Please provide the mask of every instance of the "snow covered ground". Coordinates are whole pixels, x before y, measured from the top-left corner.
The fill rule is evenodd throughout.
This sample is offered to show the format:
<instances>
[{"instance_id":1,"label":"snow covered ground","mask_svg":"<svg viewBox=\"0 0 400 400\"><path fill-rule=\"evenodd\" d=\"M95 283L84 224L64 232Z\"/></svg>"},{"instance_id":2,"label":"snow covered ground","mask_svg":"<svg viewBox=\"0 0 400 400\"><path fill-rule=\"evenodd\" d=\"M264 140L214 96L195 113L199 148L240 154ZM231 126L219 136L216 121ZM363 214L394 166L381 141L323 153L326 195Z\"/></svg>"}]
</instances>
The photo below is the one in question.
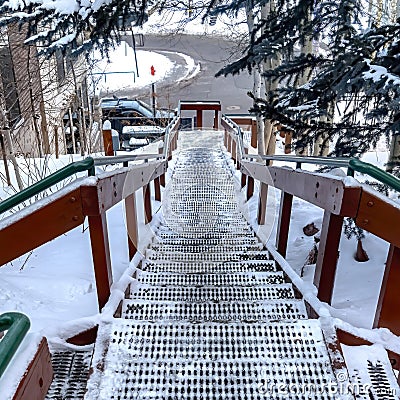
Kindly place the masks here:
<instances>
[{"instance_id":1,"label":"snow covered ground","mask_svg":"<svg viewBox=\"0 0 400 400\"><path fill-rule=\"evenodd\" d=\"M90 75L93 92L101 97L109 96L120 91L125 91L137 89L150 88L152 84L163 82L173 77L175 83L190 79L200 72L200 66L191 56L179 52L161 51L153 51L137 50L136 54L138 70L136 67L136 62L133 49L125 42L122 43L109 52L109 57L102 56L99 51L93 51L92 56L93 67ZM154 75L151 74L151 67L154 67L155 71Z\"/></svg>"}]
</instances>

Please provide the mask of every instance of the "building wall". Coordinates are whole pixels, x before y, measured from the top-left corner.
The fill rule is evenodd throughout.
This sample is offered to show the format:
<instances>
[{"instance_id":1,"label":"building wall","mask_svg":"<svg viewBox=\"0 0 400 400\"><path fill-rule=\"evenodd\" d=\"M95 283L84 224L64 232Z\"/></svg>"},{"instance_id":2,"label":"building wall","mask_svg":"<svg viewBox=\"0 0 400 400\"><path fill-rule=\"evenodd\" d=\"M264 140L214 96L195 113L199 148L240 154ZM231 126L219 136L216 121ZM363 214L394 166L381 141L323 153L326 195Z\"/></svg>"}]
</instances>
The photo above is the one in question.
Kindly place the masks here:
<instances>
[{"instance_id":1,"label":"building wall","mask_svg":"<svg viewBox=\"0 0 400 400\"><path fill-rule=\"evenodd\" d=\"M41 156L49 152L49 140L47 130L47 124L43 106L43 98L41 81L40 76L40 65L36 47L25 45L26 32L16 24L12 24L7 27L9 46L14 73L15 81L19 104L20 114L22 119L18 129L12 132L17 151L30 156Z\"/></svg>"},{"instance_id":2,"label":"building wall","mask_svg":"<svg viewBox=\"0 0 400 400\"><path fill-rule=\"evenodd\" d=\"M73 116L82 116L84 111L88 116L86 81L86 64L84 56L73 58L60 54L47 58L38 55L36 46L23 44L27 33L16 25L7 26L6 40L0 41L0 91L7 110L8 122L2 124L10 127L16 153L36 157L54 153L65 154L67 150L67 142L71 142L71 135L65 135L66 127L69 123L69 119L64 117L71 111ZM73 125L78 126L76 117ZM75 142L79 143L79 134ZM83 126L80 132L86 131ZM85 118L81 117L82 124Z\"/></svg>"}]
</instances>

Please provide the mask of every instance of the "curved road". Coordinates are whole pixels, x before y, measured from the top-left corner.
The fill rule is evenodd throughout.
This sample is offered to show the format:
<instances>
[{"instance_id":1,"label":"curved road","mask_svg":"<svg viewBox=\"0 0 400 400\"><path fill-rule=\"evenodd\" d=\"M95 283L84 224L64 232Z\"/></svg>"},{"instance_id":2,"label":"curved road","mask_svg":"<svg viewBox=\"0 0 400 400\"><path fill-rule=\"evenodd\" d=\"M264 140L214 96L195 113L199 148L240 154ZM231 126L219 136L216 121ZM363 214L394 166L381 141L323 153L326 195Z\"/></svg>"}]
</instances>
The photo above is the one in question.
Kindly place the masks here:
<instances>
[{"instance_id":1,"label":"curved road","mask_svg":"<svg viewBox=\"0 0 400 400\"><path fill-rule=\"evenodd\" d=\"M246 113L252 104L251 100L246 93L252 89L252 78L246 70L239 75L215 78L215 74L223 67L240 56L240 50L237 44L218 37L177 34L165 36L145 35L144 46L140 50L153 50L179 52L190 56L201 65L201 71L190 81L181 82L177 84L172 80L157 85L157 99L159 107L175 108L180 100L220 100L223 107L223 112L234 113ZM145 91L126 92L125 95L142 98L149 103L149 88ZM132 46L132 39L128 36L123 38ZM143 73L139 68L139 72Z\"/></svg>"}]
</instances>

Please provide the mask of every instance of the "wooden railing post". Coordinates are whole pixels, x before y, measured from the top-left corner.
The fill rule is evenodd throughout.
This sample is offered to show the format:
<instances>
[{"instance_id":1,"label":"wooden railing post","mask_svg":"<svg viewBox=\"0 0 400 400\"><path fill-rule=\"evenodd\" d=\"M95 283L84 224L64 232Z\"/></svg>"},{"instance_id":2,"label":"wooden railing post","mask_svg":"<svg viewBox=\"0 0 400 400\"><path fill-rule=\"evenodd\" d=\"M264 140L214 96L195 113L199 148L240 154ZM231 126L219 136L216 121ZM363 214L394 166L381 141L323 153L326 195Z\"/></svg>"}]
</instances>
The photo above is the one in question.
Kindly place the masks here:
<instances>
[{"instance_id":1,"label":"wooden railing post","mask_svg":"<svg viewBox=\"0 0 400 400\"><path fill-rule=\"evenodd\" d=\"M259 200L258 211L257 220L259 225L264 225L265 223L266 215L266 211L268 195L268 185L262 182L260 184Z\"/></svg>"},{"instance_id":2,"label":"wooden railing post","mask_svg":"<svg viewBox=\"0 0 400 400\"><path fill-rule=\"evenodd\" d=\"M108 156L113 156L114 154L112 139L112 137L111 122L107 120L107 121L104 122L103 127L103 140L105 155ZM81 145L83 145L82 142Z\"/></svg>"},{"instance_id":3,"label":"wooden railing post","mask_svg":"<svg viewBox=\"0 0 400 400\"><path fill-rule=\"evenodd\" d=\"M231 147L232 151L232 157L235 163L237 163L237 144L235 140L233 138L232 141Z\"/></svg>"},{"instance_id":4,"label":"wooden railing post","mask_svg":"<svg viewBox=\"0 0 400 400\"><path fill-rule=\"evenodd\" d=\"M374 322L374 328L381 327L388 328L396 335L400 335L400 321L399 317L400 303L399 289L400 285L400 248L393 245L391 245L389 251L379 297Z\"/></svg>"},{"instance_id":5,"label":"wooden railing post","mask_svg":"<svg viewBox=\"0 0 400 400\"><path fill-rule=\"evenodd\" d=\"M343 217L341 216L335 215L325 209L318 252L315 275L314 276L314 284L318 289L318 298L322 301L331 304L336 274L337 263L339 255L339 247L343 223Z\"/></svg>"},{"instance_id":6,"label":"wooden railing post","mask_svg":"<svg viewBox=\"0 0 400 400\"><path fill-rule=\"evenodd\" d=\"M226 128L224 131L224 145L226 149L228 146L228 134Z\"/></svg>"},{"instance_id":7,"label":"wooden railing post","mask_svg":"<svg viewBox=\"0 0 400 400\"><path fill-rule=\"evenodd\" d=\"M254 120L252 120L251 131L251 145L252 147L257 148L258 144L257 135L257 122Z\"/></svg>"},{"instance_id":8,"label":"wooden railing post","mask_svg":"<svg viewBox=\"0 0 400 400\"><path fill-rule=\"evenodd\" d=\"M239 170L240 170L240 166L239 153L239 145L237 140L236 145L236 169Z\"/></svg>"},{"instance_id":9,"label":"wooden railing post","mask_svg":"<svg viewBox=\"0 0 400 400\"><path fill-rule=\"evenodd\" d=\"M203 110L199 109L198 109L196 113L196 127L198 128L202 128L203 126Z\"/></svg>"},{"instance_id":10,"label":"wooden railing post","mask_svg":"<svg viewBox=\"0 0 400 400\"><path fill-rule=\"evenodd\" d=\"M144 209L145 221L146 224L152 221L152 216L151 201L151 197L150 184L148 183L147 185L143 186Z\"/></svg>"},{"instance_id":11,"label":"wooden railing post","mask_svg":"<svg viewBox=\"0 0 400 400\"><path fill-rule=\"evenodd\" d=\"M138 241L138 229L137 218L136 203L135 192L125 198L125 206L127 229L128 237L128 241L129 259L131 260L134 256L137 251Z\"/></svg>"},{"instance_id":12,"label":"wooden railing post","mask_svg":"<svg viewBox=\"0 0 400 400\"><path fill-rule=\"evenodd\" d=\"M230 134L229 134L228 138L227 149L228 151L231 155L232 157L232 138Z\"/></svg>"},{"instance_id":13,"label":"wooden railing post","mask_svg":"<svg viewBox=\"0 0 400 400\"><path fill-rule=\"evenodd\" d=\"M110 253L108 235L107 222L105 213L100 213L102 214L88 216L89 227L91 246L94 268L99 309L101 310L108 300L110 293L110 287L112 283L112 274Z\"/></svg>"},{"instance_id":14,"label":"wooden railing post","mask_svg":"<svg viewBox=\"0 0 400 400\"><path fill-rule=\"evenodd\" d=\"M155 199L155 200L160 201L161 201L161 194L160 185L160 181L159 177L156 177L154 180Z\"/></svg>"},{"instance_id":15,"label":"wooden railing post","mask_svg":"<svg viewBox=\"0 0 400 400\"><path fill-rule=\"evenodd\" d=\"M286 255L288 238L292 206L293 199L293 195L286 192L282 191L281 196L279 217L278 224L277 235L277 239L276 244L277 250L284 258Z\"/></svg>"},{"instance_id":16,"label":"wooden railing post","mask_svg":"<svg viewBox=\"0 0 400 400\"><path fill-rule=\"evenodd\" d=\"M160 179L159 181L162 186L165 187L165 173L161 175L160 174ZM164 149L163 145L159 145L158 150L158 154L162 155L164 150Z\"/></svg>"},{"instance_id":17,"label":"wooden railing post","mask_svg":"<svg viewBox=\"0 0 400 400\"><path fill-rule=\"evenodd\" d=\"M250 176L248 176L247 181L247 200L248 200L253 196L254 190L254 178L253 178Z\"/></svg>"},{"instance_id":18,"label":"wooden railing post","mask_svg":"<svg viewBox=\"0 0 400 400\"><path fill-rule=\"evenodd\" d=\"M242 172L241 177L241 188L244 188L246 186L247 180L247 176L246 174ZM244 153L247 154L248 154L248 149L246 146L244 149Z\"/></svg>"},{"instance_id":19,"label":"wooden railing post","mask_svg":"<svg viewBox=\"0 0 400 400\"><path fill-rule=\"evenodd\" d=\"M244 188L246 186L247 180L247 175L244 173L242 173L241 176L241 188Z\"/></svg>"},{"instance_id":20,"label":"wooden railing post","mask_svg":"<svg viewBox=\"0 0 400 400\"><path fill-rule=\"evenodd\" d=\"M214 124L213 125L214 129L218 129L219 125L219 110L215 110L214 120Z\"/></svg>"}]
</instances>

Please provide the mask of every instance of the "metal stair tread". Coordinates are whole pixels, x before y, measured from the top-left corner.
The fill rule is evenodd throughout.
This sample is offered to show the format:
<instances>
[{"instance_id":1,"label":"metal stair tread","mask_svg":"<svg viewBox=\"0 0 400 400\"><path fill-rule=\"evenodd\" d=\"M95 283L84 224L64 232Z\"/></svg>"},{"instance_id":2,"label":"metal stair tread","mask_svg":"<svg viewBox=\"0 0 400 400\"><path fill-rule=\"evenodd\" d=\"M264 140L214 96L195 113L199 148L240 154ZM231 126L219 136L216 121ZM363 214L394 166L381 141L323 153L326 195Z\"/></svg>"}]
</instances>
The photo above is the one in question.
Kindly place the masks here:
<instances>
[{"instance_id":1,"label":"metal stair tread","mask_svg":"<svg viewBox=\"0 0 400 400\"><path fill-rule=\"evenodd\" d=\"M307 314L303 300L291 299L287 299L256 301L239 301L219 302L217 303L208 301L199 303L192 302L154 301L145 301L141 300L125 299L122 303L122 310L121 317L141 321L167 321L172 322L176 321L203 322L211 321L222 322L231 322L238 321L251 323L263 321L264 322L277 322L307 319Z\"/></svg>"},{"instance_id":2,"label":"metal stair tread","mask_svg":"<svg viewBox=\"0 0 400 400\"><path fill-rule=\"evenodd\" d=\"M134 299L138 299L176 301L192 302L215 301L252 300L266 300L271 299L294 298L294 292L291 284L287 284L271 285L259 287L229 287L231 286L221 287L210 286L196 287L166 286L155 286L145 285L138 283L131 284L130 298Z\"/></svg>"},{"instance_id":3,"label":"metal stair tread","mask_svg":"<svg viewBox=\"0 0 400 400\"><path fill-rule=\"evenodd\" d=\"M211 274L207 273L203 274L188 274L166 273L156 273L142 272L137 276L137 281L142 284L158 286L210 286L214 285L219 286L256 286L274 284L283 284L285 281L283 272L275 272L271 273L259 272L237 273L221 274Z\"/></svg>"},{"instance_id":4,"label":"metal stair tread","mask_svg":"<svg viewBox=\"0 0 400 400\"><path fill-rule=\"evenodd\" d=\"M177 261L192 261L196 262L207 261L217 261L224 262L231 261L254 260L270 260L270 255L268 251L257 251L235 252L237 251L218 253L209 252L203 253L185 253L181 252L171 253L165 253L159 254L158 252L146 251L146 259L150 261L154 260L158 260L162 262Z\"/></svg>"},{"instance_id":5,"label":"metal stair tread","mask_svg":"<svg viewBox=\"0 0 400 400\"><path fill-rule=\"evenodd\" d=\"M187 244L183 245L175 244L176 245L156 244L151 244L146 251L156 252L161 253L186 253L186 252L194 254L211 251L214 253L237 252L244 252L261 250L264 246L261 244L245 244L227 245L223 244L207 245L191 245Z\"/></svg>"},{"instance_id":6,"label":"metal stair tread","mask_svg":"<svg viewBox=\"0 0 400 400\"><path fill-rule=\"evenodd\" d=\"M320 325L318 320L305 320L283 324L277 323L265 324L261 323L253 324L247 324L233 323L229 324L213 323L194 324L188 323L161 323L139 322L128 320L115 319L110 323L104 323L100 325L99 336L109 337L112 346L128 353L132 360L185 360L189 359L218 360L259 359L265 361L278 361L291 360L299 358L309 361L319 361L329 358Z\"/></svg>"},{"instance_id":7,"label":"metal stair tread","mask_svg":"<svg viewBox=\"0 0 400 400\"><path fill-rule=\"evenodd\" d=\"M254 271L254 272L261 271L269 271L273 272L278 270L277 263L273 260L242 260L239 262L223 262L219 263L215 262L199 262L195 263L185 262L175 262L171 261L167 262L162 262L158 260L148 261L143 259L141 266L142 271L157 272L166 272L189 273L222 273Z\"/></svg>"}]
</instances>

